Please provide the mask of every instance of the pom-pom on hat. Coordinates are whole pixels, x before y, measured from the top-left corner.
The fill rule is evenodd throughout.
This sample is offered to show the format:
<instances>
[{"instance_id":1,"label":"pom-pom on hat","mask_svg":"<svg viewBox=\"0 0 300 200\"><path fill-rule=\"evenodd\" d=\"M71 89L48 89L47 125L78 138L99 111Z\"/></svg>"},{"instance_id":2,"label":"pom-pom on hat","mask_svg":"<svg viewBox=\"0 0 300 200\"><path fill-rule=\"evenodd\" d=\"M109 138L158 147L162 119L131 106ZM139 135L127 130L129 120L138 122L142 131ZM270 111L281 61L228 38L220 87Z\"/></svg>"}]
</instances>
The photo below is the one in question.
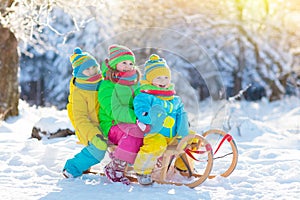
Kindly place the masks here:
<instances>
[{"instance_id":1,"label":"pom-pom on hat","mask_svg":"<svg viewBox=\"0 0 300 200\"><path fill-rule=\"evenodd\" d=\"M134 65L135 63L135 56L133 52L128 48L124 46L120 45L118 45L114 44L114 45L109 46L109 57L108 62L109 66L113 69L116 69L116 65L121 62L123 61L130 60Z\"/></svg>"},{"instance_id":2,"label":"pom-pom on hat","mask_svg":"<svg viewBox=\"0 0 300 200\"><path fill-rule=\"evenodd\" d=\"M166 76L170 78L171 80L171 72L165 60L157 55L156 54L152 54L149 58L149 60L145 62L144 67L145 67L144 71L144 75L141 82L142 84L147 82L150 84L152 83L153 79L154 79L159 76Z\"/></svg>"},{"instance_id":3,"label":"pom-pom on hat","mask_svg":"<svg viewBox=\"0 0 300 200\"><path fill-rule=\"evenodd\" d=\"M86 76L82 74L82 71L90 67L96 66L99 67L99 65L94 57L90 55L90 54L86 52L82 52L81 48L77 47L76 47L73 52L73 53L70 57L70 61L72 65L73 69L73 76L77 78L81 78L85 79L86 77Z\"/></svg>"}]
</instances>

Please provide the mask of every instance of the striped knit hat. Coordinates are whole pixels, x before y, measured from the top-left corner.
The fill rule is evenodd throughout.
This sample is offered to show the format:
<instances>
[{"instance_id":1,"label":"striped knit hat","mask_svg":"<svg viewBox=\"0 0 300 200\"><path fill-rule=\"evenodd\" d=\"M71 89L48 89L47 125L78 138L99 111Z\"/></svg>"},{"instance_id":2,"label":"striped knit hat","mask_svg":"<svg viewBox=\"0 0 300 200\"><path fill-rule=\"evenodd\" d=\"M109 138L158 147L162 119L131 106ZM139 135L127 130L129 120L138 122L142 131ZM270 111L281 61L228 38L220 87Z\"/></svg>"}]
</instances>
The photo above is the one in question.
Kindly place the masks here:
<instances>
[{"instance_id":1,"label":"striped knit hat","mask_svg":"<svg viewBox=\"0 0 300 200\"><path fill-rule=\"evenodd\" d=\"M144 75L141 81L142 85L143 84L147 82L149 83L147 84L151 84L153 80L154 79L159 76L166 76L170 78L171 80L171 72L165 60L157 55L156 54L152 54L149 58L149 60L145 62L144 67L145 67L144 71Z\"/></svg>"},{"instance_id":2,"label":"striped knit hat","mask_svg":"<svg viewBox=\"0 0 300 200\"><path fill-rule=\"evenodd\" d=\"M81 73L84 71L84 70L90 67L97 66L99 66L95 58L88 53L86 52L82 52L82 50L78 47L76 47L73 52L73 53L70 57L70 61L72 65L73 69L73 76L77 78L85 79L88 77Z\"/></svg>"},{"instance_id":3,"label":"striped knit hat","mask_svg":"<svg viewBox=\"0 0 300 200\"><path fill-rule=\"evenodd\" d=\"M132 61L133 64L135 64L135 56L133 52L128 48L124 46L114 44L109 47L109 57L108 62L109 66L113 69L116 69L116 65L121 62L124 61L128 60Z\"/></svg>"}]
</instances>

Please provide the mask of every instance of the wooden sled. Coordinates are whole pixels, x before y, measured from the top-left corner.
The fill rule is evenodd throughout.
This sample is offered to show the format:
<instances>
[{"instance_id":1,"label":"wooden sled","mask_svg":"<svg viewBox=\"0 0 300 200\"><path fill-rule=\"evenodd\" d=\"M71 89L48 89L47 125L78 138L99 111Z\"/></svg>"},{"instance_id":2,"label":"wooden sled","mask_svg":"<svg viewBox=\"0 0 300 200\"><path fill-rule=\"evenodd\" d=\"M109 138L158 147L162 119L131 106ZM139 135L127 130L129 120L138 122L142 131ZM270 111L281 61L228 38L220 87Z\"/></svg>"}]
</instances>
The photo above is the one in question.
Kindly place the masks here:
<instances>
[{"instance_id":1,"label":"wooden sled","mask_svg":"<svg viewBox=\"0 0 300 200\"><path fill-rule=\"evenodd\" d=\"M182 139L182 141L177 145L169 145L163 156L162 169L158 177L152 176L154 181L161 184L166 184L185 185L191 188L198 186L204 182L207 178L211 179L217 176L228 177L234 170L237 164L238 158L238 152L236 144L231 135L219 129L212 129L203 133L202 136L195 134L191 134ZM181 173L179 174L187 178L185 179L173 179L172 175L176 175L173 162L172 161L179 157L182 159L186 165L188 172ZM220 161L219 170L213 170L213 166ZM190 141L198 141L198 143L196 144ZM211 171L216 171L216 174L212 174Z\"/></svg>"},{"instance_id":2,"label":"wooden sled","mask_svg":"<svg viewBox=\"0 0 300 200\"><path fill-rule=\"evenodd\" d=\"M158 161L159 164L155 167L152 173L152 178L154 182L161 184L185 185L191 188L197 187L205 181L205 180L214 178L217 176L228 177L234 170L237 164L238 158L238 154L237 147L232 137L232 136L221 130L216 129L212 129L205 132L201 135L195 134L190 134L178 142L176 138L169 144L160 161ZM175 169L175 162L178 158L182 159L185 165L188 170L184 172L181 172ZM138 182L132 167L128 167L125 173L131 182ZM215 175L210 173L213 171L213 165L221 159L227 162L221 162L222 165ZM222 155L214 156L220 153L225 145L225 150L229 151ZM211 136L217 139L212 140ZM101 173L99 174L103 175L105 174ZM211 139L212 143L209 142Z\"/></svg>"},{"instance_id":3,"label":"wooden sled","mask_svg":"<svg viewBox=\"0 0 300 200\"><path fill-rule=\"evenodd\" d=\"M208 178L212 168L213 164L213 155L211 146L203 136L195 134L196 135L190 134L181 140L178 145L174 144L170 144L167 148L163 155L162 164L159 171L158 176L154 176L156 169L154 169L152 177L155 182L162 184L166 184L185 185L192 188L196 187L202 183ZM194 172L186 173L188 172L179 172L175 168L174 163L177 158L181 158L189 169ZM187 150L196 151L201 155L201 159L198 160L201 165L197 165L196 163L193 163L193 160L186 156ZM197 141L197 143L193 143L192 141ZM200 170L202 172L199 174Z\"/></svg>"}]
</instances>

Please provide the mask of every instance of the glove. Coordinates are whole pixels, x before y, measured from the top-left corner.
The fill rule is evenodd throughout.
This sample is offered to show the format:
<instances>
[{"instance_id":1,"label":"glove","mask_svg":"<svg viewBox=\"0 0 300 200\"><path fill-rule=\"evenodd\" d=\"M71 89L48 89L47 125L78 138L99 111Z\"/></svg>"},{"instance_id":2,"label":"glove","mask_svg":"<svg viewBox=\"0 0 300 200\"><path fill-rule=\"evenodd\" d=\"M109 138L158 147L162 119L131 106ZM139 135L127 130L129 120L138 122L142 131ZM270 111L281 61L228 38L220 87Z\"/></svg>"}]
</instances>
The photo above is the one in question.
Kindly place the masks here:
<instances>
[{"instance_id":1,"label":"glove","mask_svg":"<svg viewBox=\"0 0 300 200\"><path fill-rule=\"evenodd\" d=\"M137 119L137 124L140 129L142 132L147 133L149 132L151 128L150 125L146 124L143 123L138 120Z\"/></svg>"}]
</instances>

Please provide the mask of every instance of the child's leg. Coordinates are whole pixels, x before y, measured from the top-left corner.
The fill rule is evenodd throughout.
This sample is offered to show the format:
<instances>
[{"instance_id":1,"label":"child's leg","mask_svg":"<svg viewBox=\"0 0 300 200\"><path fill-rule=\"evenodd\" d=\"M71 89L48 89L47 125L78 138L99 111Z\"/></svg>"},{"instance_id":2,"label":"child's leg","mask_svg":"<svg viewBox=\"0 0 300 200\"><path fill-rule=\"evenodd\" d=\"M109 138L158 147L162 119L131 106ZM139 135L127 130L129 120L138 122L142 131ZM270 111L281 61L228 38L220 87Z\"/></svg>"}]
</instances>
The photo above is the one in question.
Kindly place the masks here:
<instances>
[{"instance_id":1,"label":"child's leg","mask_svg":"<svg viewBox=\"0 0 300 200\"><path fill-rule=\"evenodd\" d=\"M83 148L80 153L76 154L72 159L67 160L66 164L65 164L64 168L71 176L76 177L81 176L83 172L87 170L92 166L99 163L104 157L106 152L106 150L101 150L91 143L89 143L89 145Z\"/></svg>"},{"instance_id":2,"label":"child's leg","mask_svg":"<svg viewBox=\"0 0 300 200\"><path fill-rule=\"evenodd\" d=\"M183 154L182 157L177 158L175 162L175 168L180 171L185 172L187 172L188 169L185 163L187 163L192 171L193 171L194 167L193 168L194 164L194 160L186 155L187 154ZM183 159L186 161L181 160Z\"/></svg>"},{"instance_id":3,"label":"child's leg","mask_svg":"<svg viewBox=\"0 0 300 200\"><path fill-rule=\"evenodd\" d=\"M106 177L110 180L114 182L121 182L127 185L131 184L130 183L130 180L125 176L124 172L127 165L127 162L116 158L112 158L112 161L105 166L104 170Z\"/></svg>"},{"instance_id":4,"label":"child's leg","mask_svg":"<svg viewBox=\"0 0 300 200\"><path fill-rule=\"evenodd\" d=\"M128 185L130 183L129 179L125 176L124 172L127 165L127 163L133 163L135 159L140 147L143 143L143 138L144 134L139 128L136 124L119 124L112 127L109 132L108 137L110 142L117 145L117 146L113 153L113 157L111 162L107 165L105 167L104 171L108 179L114 182L121 182Z\"/></svg>"},{"instance_id":5,"label":"child's leg","mask_svg":"<svg viewBox=\"0 0 300 200\"><path fill-rule=\"evenodd\" d=\"M188 169L185 163L187 163L191 169L192 171L194 168L194 160L190 157L186 155L188 154L183 154L181 159L181 157L180 157L176 159L175 164L175 168L179 170L180 171L187 171ZM193 139L188 143L191 144L197 144L199 139L195 138ZM191 131L190 130L190 134L195 134L195 132ZM195 147L190 150L197 150L197 148ZM185 161L181 160L184 159Z\"/></svg>"},{"instance_id":6,"label":"child's leg","mask_svg":"<svg viewBox=\"0 0 300 200\"><path fill-rule=\"evenodd\" d=\"M144 134L136 124L120 124L113 126L109 132L108 139L109 137L110 142L117 145L117 146L113 154L114 157L121 160L125 161L131 164L133 164L134 161L139 150L143 143L143 138Z\"/></svg>"},{"instance_id":7,"label":"child's leg","mask_svg":"<svg viewBox=\"0 0 300 200\"><path fill-rule=\"evenodd\" d=\"M134 165L134 169L137 174L150 174L154 168L157 161L157 158L161 156L166 149L167 147L167 143L166 139L163 135L159 134L148 134L144 139L144 143L139 152L136 158Z\"/></svg>"}]
</instances>

